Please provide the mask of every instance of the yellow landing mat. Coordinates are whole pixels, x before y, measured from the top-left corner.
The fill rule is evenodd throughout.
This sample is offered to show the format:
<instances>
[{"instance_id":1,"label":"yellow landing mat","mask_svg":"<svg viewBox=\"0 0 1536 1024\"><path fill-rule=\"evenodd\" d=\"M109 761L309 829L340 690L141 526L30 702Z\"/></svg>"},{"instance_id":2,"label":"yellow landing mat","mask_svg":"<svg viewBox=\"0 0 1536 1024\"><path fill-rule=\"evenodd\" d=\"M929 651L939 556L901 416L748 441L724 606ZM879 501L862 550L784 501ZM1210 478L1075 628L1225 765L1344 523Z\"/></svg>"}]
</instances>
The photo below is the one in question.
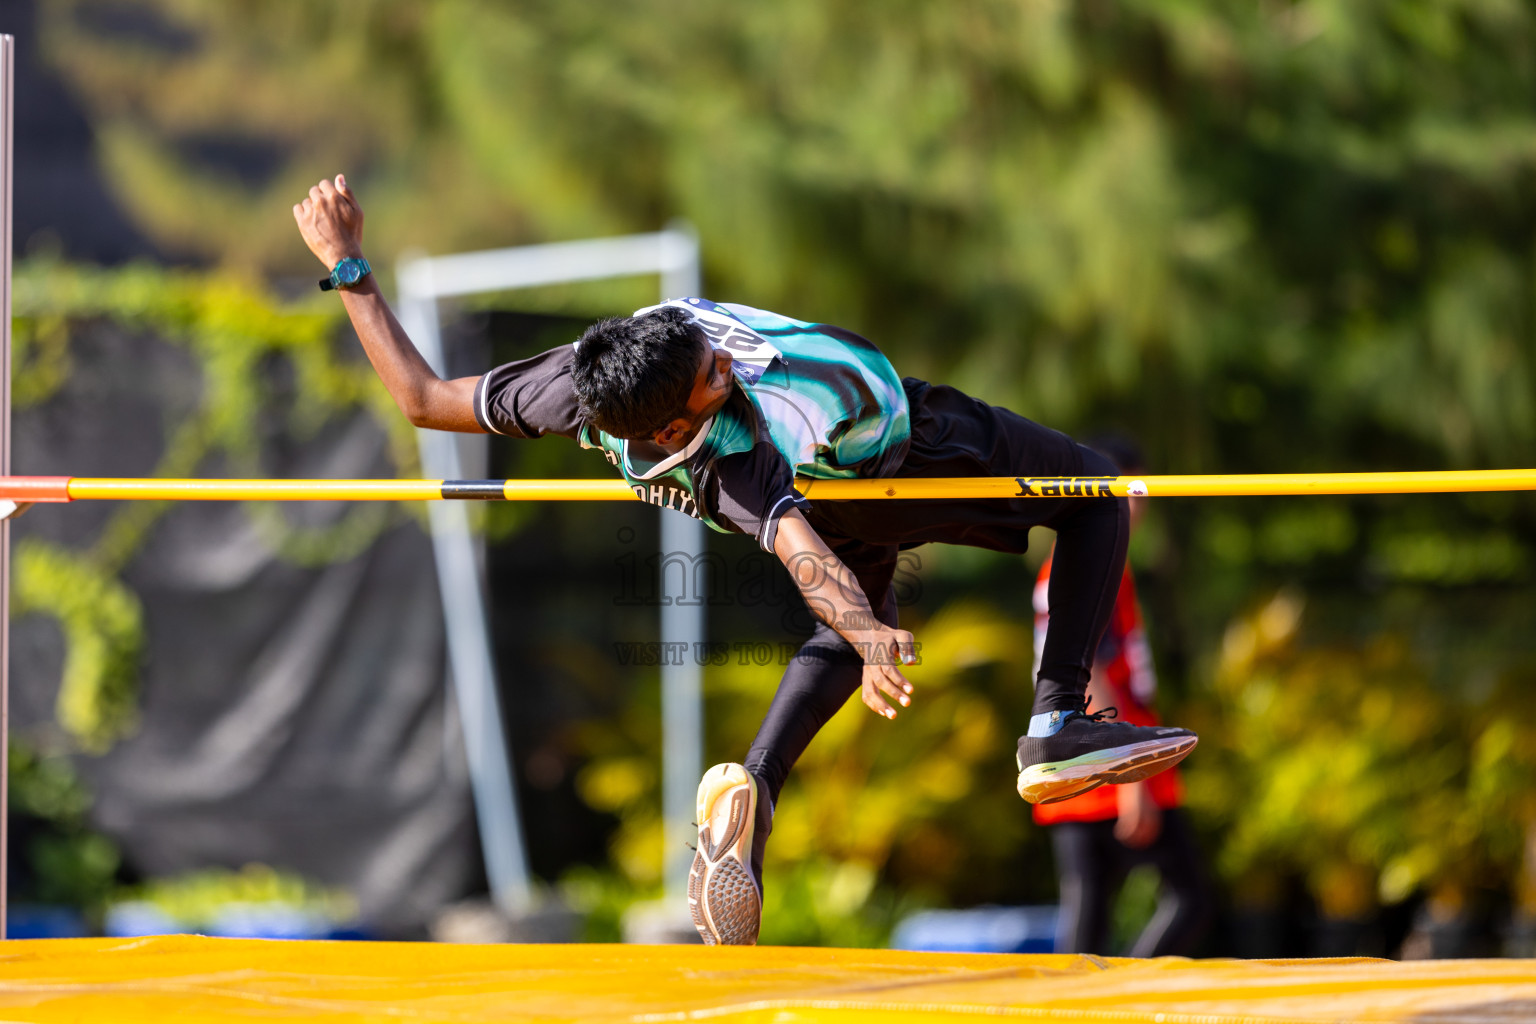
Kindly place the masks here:
<instances>
[{"instance_id":1,"label":"yellow landing mat","mask_svg":"<svg viewBox=\"0 0 1536 1024\"><path fill-rule=\"evenodd\" d=\"M573 1021L654 1023L691 1020L764 1024L812 1021L890 1023L973 1020L989 1016L1058 1021L1172 1024L1303 1021L1418 1021L1427 1024L1504 1024L1536 1020L1536 961L1500 960L1399 963L1375 960L1244 961L1131 960L1068 956L926 954L875 950L613 946L458 946L394 943L289 942L173 936L142 939L22 940L0 943L0 1021L156 1023L164 1021L483 1022Z\"/></svg>"}]
</instances>

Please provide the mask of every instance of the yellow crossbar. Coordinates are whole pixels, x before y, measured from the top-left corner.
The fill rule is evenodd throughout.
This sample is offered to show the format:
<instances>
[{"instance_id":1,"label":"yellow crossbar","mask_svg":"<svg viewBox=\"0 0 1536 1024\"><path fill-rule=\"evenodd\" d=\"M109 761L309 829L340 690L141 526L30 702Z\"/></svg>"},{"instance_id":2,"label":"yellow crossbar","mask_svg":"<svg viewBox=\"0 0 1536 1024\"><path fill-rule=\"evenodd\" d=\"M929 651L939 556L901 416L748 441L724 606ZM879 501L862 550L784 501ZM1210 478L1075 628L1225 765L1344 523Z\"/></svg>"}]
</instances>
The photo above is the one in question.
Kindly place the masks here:
<instances>
[{"instance_id":1,"label":"yellow crossbar","mask_svg":"<svg viewBox=\"0 0 1536 1024\"><path fill-rule=\"evenodd\" d=\"M820 500L1030 498L1145 495L1155 497L1200 496L1367 494L1536 490L1536 469L1466 471L1183 476L918 478L839 480L798 478L795 485L808 497ZM331 480L0 477L0 500L24 503L88 500L386 501L448 499L582 501L649 498L651 487L631 487L621 480ZM660 484L663 503L668 485Z\"/></svg>"},{"instance_id":2,"label":"yellow crossbar","mask_svg":"<svg viewBox=\"0 0 1536 1024\"><path fill-rule=\"evenodd\" d=\"M75 478L68 481L67 490L70 499L143 500L270 500L274 501L373 500L429 500L441 498L442 482L429 480L397 480L151 479Z\"/></svg>"}]
</instances>

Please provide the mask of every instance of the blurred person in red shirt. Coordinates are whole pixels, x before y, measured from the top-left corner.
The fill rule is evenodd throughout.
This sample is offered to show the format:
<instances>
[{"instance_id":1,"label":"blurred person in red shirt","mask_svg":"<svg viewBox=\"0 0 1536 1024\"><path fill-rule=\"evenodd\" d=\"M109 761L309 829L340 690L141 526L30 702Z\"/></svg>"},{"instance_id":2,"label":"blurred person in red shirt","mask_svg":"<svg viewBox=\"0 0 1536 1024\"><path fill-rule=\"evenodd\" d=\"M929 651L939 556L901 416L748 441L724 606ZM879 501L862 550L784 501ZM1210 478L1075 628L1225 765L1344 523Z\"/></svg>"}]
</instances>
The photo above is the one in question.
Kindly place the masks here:
<instances>
[{"instance_id":1,"label":"blurred person in red shirt","mask_svg":"<svg viewBox=\"0 0 1536 1024\"><path fill-rule=\"evenodd\" d=\"M1034 822L1050 827L1061 899L1055 951L1106 954L1113 900L1132 867L1149 864L1160 873L1161 887L1157 910L1128 953L1136 957L1188 954L1205 930L1210 916L1211 898L1202 855L1183 809L1182 783L1177 769L1169 769L1142 782L1104 786L1065 801L1034 805ZM1142 727L1162 724L1153 708L1158 683L1131 572L1126 565L1107 629L1096 653L1087 692L1090 710L1116 709L1118 718ZM1102 438L1088 444L1115 463L1122 474L1134 475L1145 471L1138 448L1123 438ZM1048 585L1053 559L1048 557L1040 571L1034 593L1037 660L1049 618ZM1139 522L1146 498L1129 498L1131 529Z\"/></svg>"}]
</instances>

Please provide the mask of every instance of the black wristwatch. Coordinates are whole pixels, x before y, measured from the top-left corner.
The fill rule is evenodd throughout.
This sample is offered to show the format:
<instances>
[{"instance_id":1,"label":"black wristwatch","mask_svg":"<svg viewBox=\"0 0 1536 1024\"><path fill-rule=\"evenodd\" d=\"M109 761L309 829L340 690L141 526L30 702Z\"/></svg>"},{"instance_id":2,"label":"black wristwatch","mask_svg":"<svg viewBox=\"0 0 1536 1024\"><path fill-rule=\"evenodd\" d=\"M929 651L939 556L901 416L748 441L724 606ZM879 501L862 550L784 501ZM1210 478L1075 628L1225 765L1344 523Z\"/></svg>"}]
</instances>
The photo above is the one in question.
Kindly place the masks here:
<instances>
[{"instance_id":1,"label":"black wristwatch","mask_svg":"<svg viewBox=\"0 0 1536 1024\"><path fill-rule=\"evenodd\" d=\"M319 288L323 291L337 289L346 289L354 287L372 272L367 260L363 258L345 257L338 262L329 276L319 281Z\"/></svg>"}]
</instances>

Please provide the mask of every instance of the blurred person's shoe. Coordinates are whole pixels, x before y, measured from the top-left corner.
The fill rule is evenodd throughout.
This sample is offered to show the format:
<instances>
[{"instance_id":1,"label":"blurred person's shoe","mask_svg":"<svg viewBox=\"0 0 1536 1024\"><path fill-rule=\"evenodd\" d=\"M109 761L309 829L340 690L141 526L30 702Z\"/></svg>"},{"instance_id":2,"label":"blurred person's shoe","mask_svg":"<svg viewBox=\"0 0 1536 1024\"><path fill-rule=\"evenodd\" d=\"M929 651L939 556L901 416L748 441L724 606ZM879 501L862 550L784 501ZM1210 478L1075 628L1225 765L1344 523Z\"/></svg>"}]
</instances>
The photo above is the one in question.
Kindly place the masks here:
<instances>
[{"instance_id":1,"label":"blurred person's shoe","mask_svg":"<svg viewBox=\"0 0 1536 1024\"><path fill-rule=\"evenodd\" d=\"M702 778L697 795L698 844L689 877L688 902L693 921L706 945L755 945L762 917L762 861L773 810L757 779L740 764L728 763L712 767Z\"/></svg>"},{"instance_id":2,"label":"blurred person's shoe","mask_svg":"<svg viewBox=\"0 0 1536 1024\"><path fill-rule=\"evenodd\" d=\"M1022 798L1031 803L1050 803L1074 797L1105 784L1119 784L1143 780L1180 762L1199 742L1195 733L1181 728L1136 726L1128 723L1107 721L1116 714L1114 707L1088 714L1085 705L1081 711L1052 712L1052 723L1060 725L1051 736L1020 736L1017 751L1018 775L1017 788Z\"/></svg>"}]
</instances>

